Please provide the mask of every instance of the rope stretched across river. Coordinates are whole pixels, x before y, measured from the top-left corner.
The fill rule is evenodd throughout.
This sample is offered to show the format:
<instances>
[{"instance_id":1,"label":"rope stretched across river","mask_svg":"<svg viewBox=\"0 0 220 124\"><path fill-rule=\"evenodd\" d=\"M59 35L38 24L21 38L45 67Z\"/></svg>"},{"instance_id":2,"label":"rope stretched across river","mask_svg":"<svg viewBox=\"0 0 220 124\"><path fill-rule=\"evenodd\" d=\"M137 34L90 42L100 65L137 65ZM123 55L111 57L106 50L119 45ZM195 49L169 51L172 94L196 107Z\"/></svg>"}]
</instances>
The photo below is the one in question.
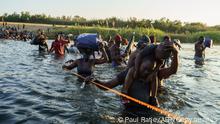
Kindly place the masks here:
<instances>
[{"instance_id":1,"label":"rope stretched across river","mask_svg":"<svg viewBox=\"0 0 220 124\"><path fill-rule=\"evenodd\" d=\"M118 95L126 98L130 100L146 107L155 111L168 117L170 117L180 122L183 122L185 124L189 124L193 123L189 120L183 117L180 117L180 116L167 111L151 105L142 101L139 100L127 95L120 92L116 90L114 90L105 86L100 84L93 81L90 81L91 83L103 88ZM74 75L85 80L86 78L76 73L71 73Z\"/></svg>"}]
</instances>

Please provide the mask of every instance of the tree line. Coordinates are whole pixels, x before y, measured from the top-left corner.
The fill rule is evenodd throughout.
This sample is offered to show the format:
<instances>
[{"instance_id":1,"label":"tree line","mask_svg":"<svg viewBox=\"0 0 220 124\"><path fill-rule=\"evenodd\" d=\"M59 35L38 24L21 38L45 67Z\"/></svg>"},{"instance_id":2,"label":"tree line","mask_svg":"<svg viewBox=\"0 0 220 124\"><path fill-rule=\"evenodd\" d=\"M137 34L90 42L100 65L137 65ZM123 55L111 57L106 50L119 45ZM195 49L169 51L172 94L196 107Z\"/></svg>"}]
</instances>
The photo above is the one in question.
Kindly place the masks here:
<instances>
[{"instance_id":1,"label":"tree line","mask_svg":"<svg viewBox=\"0 0 220 124\"><path fill-rule=\"evenodd\" d=\"M58 25L64 25L85 26L96 26L100 27L119 28L152 28L159 29L163 31L168 33L179 34L185 34L198 32L209 31L220 31L220 26L216 26L210 27L205 24L198 22L188 23L177 20L172 21L166 18L162 18L157 20L147 19L142 19L140 20L134 17L129 18L125 20L115 17L108 18L104 19L87 19L83 17L77 15L72 17L72 16L53 17L49 15L41 14L30 14L30 12L25 12L17 13L15 12L11 14L6 13L0 16L1 21L16 22L36 23L40 23Z\"/></svg>"}]
</instances>

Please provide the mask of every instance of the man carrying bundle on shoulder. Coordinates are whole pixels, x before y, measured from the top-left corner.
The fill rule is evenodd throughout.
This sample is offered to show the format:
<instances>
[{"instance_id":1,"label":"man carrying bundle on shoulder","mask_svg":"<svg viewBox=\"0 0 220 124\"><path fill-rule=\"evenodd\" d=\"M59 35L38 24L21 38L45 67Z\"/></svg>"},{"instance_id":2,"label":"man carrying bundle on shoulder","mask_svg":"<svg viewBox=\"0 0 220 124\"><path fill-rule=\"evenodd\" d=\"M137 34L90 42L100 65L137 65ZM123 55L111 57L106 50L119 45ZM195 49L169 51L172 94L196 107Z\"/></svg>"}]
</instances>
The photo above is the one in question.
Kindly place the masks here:
<instances>
[{"instance_id":1,"label":"man carrying bundle on shoulder","mask_svg":"<svg viewBox=\"0 0 220 124\"><path fill-rule=\"evenodd\" d=\"M74 60L71 60L67 61L63 67L64 70L71 70L75 68L77 68L77 73L85 77L90 76L93 74L94 68L95 65L100 64L107 63L108 61L108 57L104 48L103 42L98 40L97 34L80 34L76 40L76 45L78 49L82 55L82 58ZM103 58L98 58L100 59L95 58L95 56L94 51L98 51L99 50L102 52L103 56ZM65 65L67 64L69 64L70 65ZM92 57L93 55L93 59Z\"/></svg>"},{"instance_id":2,"label":"man carrying bundle on shoulder","mask_svg":"<svg viewBox=\"0 0 220 124\"><path fill-rule=\"evenodd\" d=\"M147 46L141 51L136 55L135 61L134 65L130 67L128 71L124 82L110 81L112 82L103 82L99 80L88 78L85 80L88 82L92 80L96 82L109 88L113 88L119 85L123 85L122 92L123 93L134 98L155 106L159 106L159 104L157 98L157 93L158 85L160 82L160 80L169 78L169 76L176 73L177 72L179 60L178 59L178 49L174 42L167 42L166 43L162 43L158 45L151 45ZM138 104L133 101L127 100L125 97L121 100L125 107L125 111L129 114L125 116L128 116L133 115L138 116L138 117L147 115L148 111L144 106ZM164 68L160 68L163 63L163 61L169 57L170 57L171 53L173 54L171 66L169 67ZM98 86L99 88L104 89L102 88Z\"/></svg>"},{"instance_id":3,"label":"man carrying bundle on shoulder","mask_svg":"<svg viewBox=\"0 0 220 124\"><path fill-rule=\"evenodd\" d=\"M205 55L205 51L206 47L211 48L213 46L213 42L212 39L208 38L203 37L205 36L200 36L198 40L195 44L195 53L194 57L195 61L195 64L200 65L204 65L205 63L204 64Z\"/></svg>"}]
</instances>

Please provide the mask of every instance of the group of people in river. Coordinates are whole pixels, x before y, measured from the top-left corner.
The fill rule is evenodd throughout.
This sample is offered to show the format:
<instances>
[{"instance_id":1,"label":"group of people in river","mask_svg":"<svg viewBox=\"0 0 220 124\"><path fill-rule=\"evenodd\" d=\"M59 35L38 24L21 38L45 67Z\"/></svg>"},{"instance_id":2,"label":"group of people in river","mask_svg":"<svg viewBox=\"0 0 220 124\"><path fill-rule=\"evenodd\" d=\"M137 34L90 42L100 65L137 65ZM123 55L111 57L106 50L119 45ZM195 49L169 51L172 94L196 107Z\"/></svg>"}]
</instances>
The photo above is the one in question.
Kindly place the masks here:
<instances>
[{"instance_id":1,"label":"group of people in river","mask_svg":"<svg viewBox=\"0 0 220 124\"><path fill-rule=\"evenodd\" d=\"M113 38L109 37L107 41L103 41L100 35L96 35L95 41L98 39L97 45L97 49L91 46L95 44L86 44L80 45L80 38L85 36L84 35L75 37L74 42L71 46L82 55L82 58L74 60L69 60L61 67L65 70L71 70L76 68L78 74L86 78L83 82L89 83L93 81L111 89L120 85L122 86L121 92L136 99L140 100L154 106L160 107L159 102L157 98L159 93L163 90L163 80L168 78L172 75L177 73L179 62L179 52L181 48L181 44L179 40L175 39L173 40L168 36L164 36L162 41L160 43L156 43L156 39L153 35L151 36L143 35L135 46L132 41L129 41L121 36L122 35L117 34ZM39 30L37 35L34 41L38 41L39 48L39 52L42 53L48 52L50 53L54 52L56 56L64 57L68 50L67 46L71 43L71 36L66 36L61 33L56 35L56 39L52 43L51 48L49 48L47 42L47 38L43 31ZM98 79L94 78L93 72L96 64L110 63L114 68L119 66L124 65L124 69L113 78L108 81L102 81ZM122 97L122 102L125 108L125 112L124 115L129 116L144 116L148 112L146 108L134 102ZM211 43L205 45L205 37L201 36L195 44L195 63L200 65L204 64L205 52L205 47L210 47ZM124 50L120 49L122 44L128 47ZM91 39L86 38L83 40L88 40L89 42L93 42L91 36ZM97 59L95 53L101 54ZM98 88L105 90L101 86L97 85ZM167 60L171 61L169 65Z\"/></svg>"},{"instance_id":2,"label":"group of people in river","mask_svg":"<svg viewBox=\"0 0 220 124\"><path fill-rule=\"evenodd\" d=\"M0 25L0 39L9 39L14 40L27 41L33 38L34 33L29 31L25 30L25 26L24 23L21 29L19 25L17 26L13 25L15 26L10 25L10 26L6 24L8 23L3 23L1 27Z\"/></svg>"},{"instance_id":3,"label":"group of people in river","mask_svg":"<svg viewBox=\"0 0 220 124\"><path fill-rule=\"evenodd\" d=\"M41 30L39 29L36 36L34 37L30 43L33 45L38 45L39 47L39 53L42 54L55 52L55 55L59 57L61 57L65 55L65 52L69 53L69 49L67 47L70 43L71 39L70 41L70 36L65 36L65 35L61 33L56 35L56 37L50 48L50 50L47 42L47 37L43 30ZM77 51L74 52L77 53Z\"/></svg>"}]
</instances>

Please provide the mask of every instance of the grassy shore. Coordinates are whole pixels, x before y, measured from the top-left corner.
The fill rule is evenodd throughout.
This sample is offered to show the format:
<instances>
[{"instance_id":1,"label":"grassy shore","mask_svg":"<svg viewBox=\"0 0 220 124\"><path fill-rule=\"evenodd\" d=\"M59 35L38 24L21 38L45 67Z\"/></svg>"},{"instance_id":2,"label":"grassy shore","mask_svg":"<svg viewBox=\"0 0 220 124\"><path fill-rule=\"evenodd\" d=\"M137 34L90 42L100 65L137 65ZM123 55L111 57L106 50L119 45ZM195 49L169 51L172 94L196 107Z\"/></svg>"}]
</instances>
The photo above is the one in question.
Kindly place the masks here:
<instances>
[{"instance_id":1,"label":"grassy shore","mask_svg":"<svg viewBox=\"0 0 220 124\"><path fill-rule=\"evenodd\" d=\"M135 35L137 39L141 37L144 34L148 35L152 35L152 34L156 36L158 41L162 41L161 40L164 35L168 35L171 36L172 39L179 39L184 43L192 43L196 41L198 37L202 35L206 37L209 37L213 39L215 43L220 43L220 31L209 31L192 33L184 34L172 34L164 32L158 29L146 28L133 28L135 29L127 28L116 28L98 27L94 27L74 26L59 25L43 24L29 23L11 22L7 22L7 25L10 26L14 26L18 27L19 26L23 31L22 27L24 23L25 27L25 29L23 30L36 31L39 29L43 29L50 39L53 39L57 33L62 32L66 34L68 34L70 33L74 35L77 35L81 33L97 33L101 34L104 39L108 37L109 35L112 36L113 36L118 33L122 35L124 37L129 39L130 38L131 38L133 32L135 32ZM0 25L2 25L2 22L0 22Z\"/></svg>"},{"instance_id":2,"label":"grassy shore","mask_svg":"<svg viewBox=\"0 0 220 124\"><path fill-rule=\"evenodd\" d=\"M49 28L56 28L54 27L62 28L67 27L69 26L61 25L56 25L54 26L50 24L45 24L33 23L29 23L15 22L7 22L7 25L10 26L14 26L18 27L19 26L21 30L24 23L25 27L25 30L31 31L35 31L39 29L46 30ZM0 22L0 25L3 25L3 22Z\"/></svg>"}]
</instances>

